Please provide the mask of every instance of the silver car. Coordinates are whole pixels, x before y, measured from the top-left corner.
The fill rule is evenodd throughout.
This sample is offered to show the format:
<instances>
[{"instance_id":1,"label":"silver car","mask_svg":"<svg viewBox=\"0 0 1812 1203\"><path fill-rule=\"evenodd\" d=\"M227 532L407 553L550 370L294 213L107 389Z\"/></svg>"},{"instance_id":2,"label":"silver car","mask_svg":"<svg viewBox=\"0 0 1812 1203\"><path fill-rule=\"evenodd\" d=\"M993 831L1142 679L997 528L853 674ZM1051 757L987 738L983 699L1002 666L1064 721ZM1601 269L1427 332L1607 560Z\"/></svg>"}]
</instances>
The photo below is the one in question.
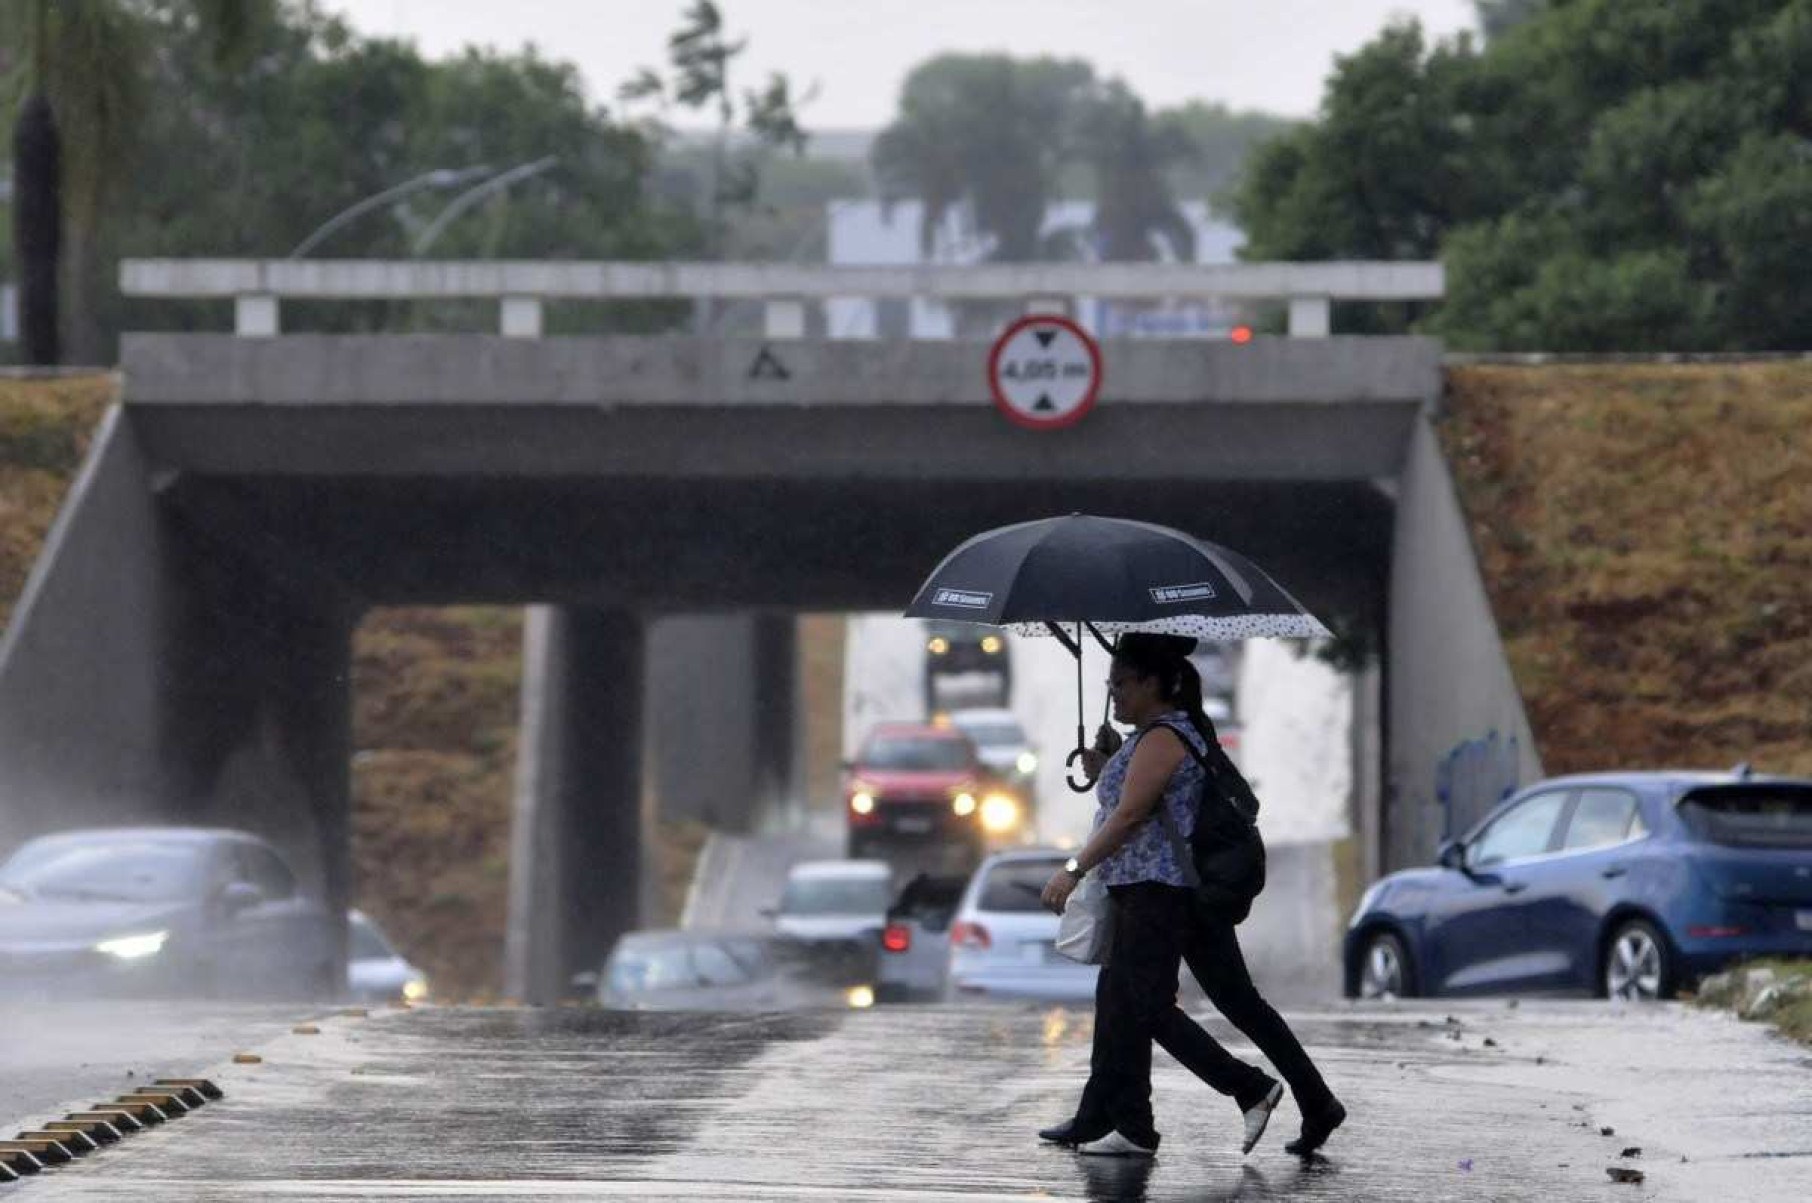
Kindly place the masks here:
<instances>
[{"instance_id":1,"label":"silver car","mask_svg":"<svg viewBox=\"0 0 1812 1203\"><path fill-rule=\"evenodd\" d=\"M629 932L619 939L600 974L580 974L574 985L596 989L597 1002L609 1009L748 1012L820 1008L865 1008L874 1004L873 954L859 943L840 941L800 941L763 933L731 933L666 929Z\"/></svg>"},{"instance_id":2,"label":"silver car","mask_svg":"<svg viewBox=\"0 0 1812 1203\"><path fill-rule=\"evenodd\" d=\"M0 866L0 991L10 996L57 997L202 995L225 996L334 997L345 983L332 928L340 920L300 888L290 868L270 844L244 831L177 827L139 827L66 831L29 840Z\"/></svg>"},{"instance_id":3,"label":"silver car","mask_svg":"<svg viewBox=\"0 0 1812 1203\"><path fill-rule=\"evenodd\" d=\"M1098 968L1065 959L1054 950L1059 918L1041 906L1040 895L1044 885L1070 854L1048 849L1001 852L986 859L975 871L963 895L950 928L950 958L945 997L950 1000L1015 999L1062 1002L1086 1002L1093 999Z\"/></svg>"},{"instance_id":4,"label":"silver car","mask_svg":"<svg viewBox=\"0 0 1812 1203\"><path fill-rule=\"evenodd\" d=\"M351 910L348 917L349 946L348 987L350 996L357 1001L424 1001L428 994L428 984L424 973L398 953L380 929L360 911Z\"/></svg>"}]
</instances>

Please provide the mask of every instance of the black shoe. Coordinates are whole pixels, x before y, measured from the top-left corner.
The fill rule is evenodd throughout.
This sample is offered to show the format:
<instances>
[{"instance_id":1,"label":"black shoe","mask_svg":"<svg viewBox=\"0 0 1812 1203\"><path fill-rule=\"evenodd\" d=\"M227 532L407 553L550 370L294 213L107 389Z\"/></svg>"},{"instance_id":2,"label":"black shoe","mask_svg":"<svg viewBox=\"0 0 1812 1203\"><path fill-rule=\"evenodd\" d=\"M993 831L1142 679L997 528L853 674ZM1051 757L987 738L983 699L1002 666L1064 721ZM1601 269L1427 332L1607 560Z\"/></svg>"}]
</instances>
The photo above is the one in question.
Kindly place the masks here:
<instances>
[{"instance_id":1,"label":"black shoe","mask_svg":"<svg viewBox=\"0 0 1812 1203\"><path fill-rule=\"evenodd\" d=\"M1319 1149L1347 1117L1346 1108L1337 1100L1330 1100L1329 1105L1311 1116L1305 1116L1299 1138L1285 1145L1285 1151L1298 1156L1307 1156Z\"/></svg>"},{"instance_id":2,"label":"black shoe","mask_svg":"<svg viewBox=\"0 0 1812 1203\"><path fill-rule=\"evenodd\" d=\"M1039 1130L1038 1136L1041 1141L1062 1145L1072 1146L1098 1139L1112 1129L1096 1131L1079 1128L1074 1118L1060 1124Z\"/></svg>"}]
</instances>

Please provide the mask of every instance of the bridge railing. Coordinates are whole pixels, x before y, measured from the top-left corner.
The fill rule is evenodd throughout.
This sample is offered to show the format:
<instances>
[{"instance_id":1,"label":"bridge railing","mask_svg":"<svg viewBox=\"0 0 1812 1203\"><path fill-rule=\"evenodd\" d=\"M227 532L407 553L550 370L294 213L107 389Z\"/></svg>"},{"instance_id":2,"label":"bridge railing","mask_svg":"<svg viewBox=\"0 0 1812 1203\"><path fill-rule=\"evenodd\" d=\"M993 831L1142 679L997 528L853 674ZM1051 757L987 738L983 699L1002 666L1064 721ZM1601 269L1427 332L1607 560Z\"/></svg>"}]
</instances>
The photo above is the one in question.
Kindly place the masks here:
<instances>
[{"instance_id":1,"label":"bridge railing","mask_svg":"<svg viewBox=\"0 0 1812 1203\"><path fill-rule=\"evenodd\" d=\"M1331 304L1336 301L1425 301L1442 297L1445 277L1440 263L1367 261L1214 265L1131 263L992 264L973 266L842 266L754 263L521 261L129 259L121 264L121 285L125 295L145 298L234 300L235 334L267 338L281 333L280 303L285 300L497 299L502 336L539 338L545 302L564 300L722 299L764 301L766 335L775 338L805 338L808 304L843 298L1018 301L1029 311L1063 310L1077 297L1130 301L1213 299L1286 303L1291 337L1325 337L1331 330Z\"/></svg>"}]
</instances>

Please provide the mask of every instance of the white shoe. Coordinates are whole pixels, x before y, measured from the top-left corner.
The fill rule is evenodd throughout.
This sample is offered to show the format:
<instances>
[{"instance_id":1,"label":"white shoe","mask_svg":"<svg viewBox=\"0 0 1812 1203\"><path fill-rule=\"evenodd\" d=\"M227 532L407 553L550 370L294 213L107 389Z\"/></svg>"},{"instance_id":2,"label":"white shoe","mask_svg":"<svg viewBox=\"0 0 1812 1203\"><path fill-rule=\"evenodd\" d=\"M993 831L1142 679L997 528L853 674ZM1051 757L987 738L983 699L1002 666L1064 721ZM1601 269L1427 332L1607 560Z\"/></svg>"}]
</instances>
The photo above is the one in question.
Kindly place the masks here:
<instances>
[{"instance_id":1,"label":"white shoe","mask_svg":"<svg viewBox=\"0 0 1812 1203\"><path fill-rule=\"evenodd\" d=\"M1244 1124L1244 1140L1242 1146L1242 1154L1249 1153L1262 1136L1273 1112L1283 1098L1284 1088L1282 1082L1276 1082L1263 1100L1243 1112Z\"/></svg>"},{"instance_id":2,"label":"white shoe","mask_svg":"<svg viewBox=\"0 0 1812 1203\"><path fill-rule=\"evenodd\" d=\"M1142 1146L1115 1130L1100 1139L1078 1145L1077 1152L1084 1155L1149 1158L1155 1156L1156 1149Z\"/></svg>"}]
</instances>

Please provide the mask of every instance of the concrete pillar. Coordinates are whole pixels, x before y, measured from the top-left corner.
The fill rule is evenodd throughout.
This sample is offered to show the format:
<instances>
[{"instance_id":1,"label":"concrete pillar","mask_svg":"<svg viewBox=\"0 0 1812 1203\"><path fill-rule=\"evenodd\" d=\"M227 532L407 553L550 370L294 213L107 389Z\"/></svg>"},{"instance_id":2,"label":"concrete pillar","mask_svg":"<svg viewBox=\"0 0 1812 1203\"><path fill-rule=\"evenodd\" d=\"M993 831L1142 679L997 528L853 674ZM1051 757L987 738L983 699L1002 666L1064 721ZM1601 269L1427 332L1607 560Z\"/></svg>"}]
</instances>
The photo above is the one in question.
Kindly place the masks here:
<instances>
[{"instance_id":1,"label":"concrete pillar","mask_svg":"<svg viewBox=\"0 0 1812 1203\"><path fill-rule=\"evenodd\" d=\"M785 818L784 809L796 798L800 769L796 619L792 614L675 615L653 623L649 637L648 709L654 790L663 816L697 820L724 832L743 833Z\"/></svg>"},{"instance_id":2,"label":"concrete pillar","mask_svg":"<svg viewBox=\"0 0 1812 1203\"><path fill-rule=\"evenodd\" d=\"M533 607L525 623L521 735L512 842L509 916L506 937L506 991L525 1002L549 1003L569 993L573 974L599 968L617 936L641 924L642 872L641 770L644 639L642 619L624 611Z\"/></svg>"},{"instance_id":3,"label":"concrete pillar","mask_svg":"<svg viewBox=\"0 0 1812 1203\"><path fill-rule=\"evenodd\" d=\"M235 301L235 333L241 337L274 337L280 333L279 301L275 296L258 294L237 297Z\"/></svg>"},{"instance_id":4,"label":"concrete pillar","mask_svg":"<svg viewBox=\"0 0 1812 1203\"><path fill-rule=\"evenodd\" d=\"M1383 713L1387 744L1386 809L1381 837L1385 871L1428 862L1442 836L1460 834L1494 803L1541 775L1540 761L1516 682L1512 677L1454 484L1428 418L1423 416L1414 430L1400 481L1391 570Z\"/></svg>"}]
</instances>

